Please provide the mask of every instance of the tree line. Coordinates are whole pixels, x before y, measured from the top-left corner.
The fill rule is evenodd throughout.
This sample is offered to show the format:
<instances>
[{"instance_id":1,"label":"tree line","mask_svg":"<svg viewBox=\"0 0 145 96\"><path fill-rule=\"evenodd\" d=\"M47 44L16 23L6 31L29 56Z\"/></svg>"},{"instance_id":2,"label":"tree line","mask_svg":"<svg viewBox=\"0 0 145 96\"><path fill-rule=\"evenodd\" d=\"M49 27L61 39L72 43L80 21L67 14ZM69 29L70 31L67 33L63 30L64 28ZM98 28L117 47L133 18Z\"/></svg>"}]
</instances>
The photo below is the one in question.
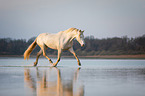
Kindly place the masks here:
<instances>
[{"instance_id":1,"label":"tree line","mask_svg":"<svg viewBox=\"0 0 145 96\"><path fill-rule=\"evenodd\" d=\"M145 54L145 35L142 36L134 38L128 38L127 36L121 37L116 37L110 38L98 39L93 37L95 36L91 36L85 37L85 46L83 47L81 47L79 43L75 40L74 41L74 49L76 53L80 56L87 56L104 55L132 55L141 54ZM24 39L19 39L3 38L0 39L0 55L23 55L24 52L28 47L35 39L35 37L31 38L28 41ZM57 51L49 48L47 50L47 54L50 55L57 55ZM37 46L33 51L32 54L37 54L37 52L41 49ZM65 51L61 54L64 55L72 55L67 51Z\"/></svg>"}]
</instances>

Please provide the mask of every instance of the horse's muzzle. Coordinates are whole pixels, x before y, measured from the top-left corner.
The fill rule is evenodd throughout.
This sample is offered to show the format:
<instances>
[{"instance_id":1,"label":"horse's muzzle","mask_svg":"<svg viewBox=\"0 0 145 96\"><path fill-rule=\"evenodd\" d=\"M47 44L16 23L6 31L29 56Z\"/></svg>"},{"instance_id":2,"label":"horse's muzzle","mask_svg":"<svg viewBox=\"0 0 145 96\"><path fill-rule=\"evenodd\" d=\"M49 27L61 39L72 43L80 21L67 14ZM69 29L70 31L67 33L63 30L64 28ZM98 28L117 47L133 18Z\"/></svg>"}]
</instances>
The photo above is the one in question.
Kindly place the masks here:
<instances>
[{"instance_id":1,"label":"horse's muzzle","mask_svg":"<svg viewBox=\"0 0 145 96\"><path fill-rule=\"evenodd\" d=\"M81 48L82 47L86 44L81 44Z\"/></svg>"}]
</instances>

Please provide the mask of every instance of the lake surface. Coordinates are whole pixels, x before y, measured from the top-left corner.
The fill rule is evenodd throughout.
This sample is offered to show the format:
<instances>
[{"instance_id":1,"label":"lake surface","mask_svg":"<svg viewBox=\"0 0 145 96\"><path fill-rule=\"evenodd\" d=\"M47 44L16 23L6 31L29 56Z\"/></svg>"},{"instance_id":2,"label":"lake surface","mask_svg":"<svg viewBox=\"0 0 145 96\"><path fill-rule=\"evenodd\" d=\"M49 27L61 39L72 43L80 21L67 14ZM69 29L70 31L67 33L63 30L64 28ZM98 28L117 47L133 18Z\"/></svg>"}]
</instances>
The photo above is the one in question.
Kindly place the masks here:
<instances>
[{"instance_id":1,"label":"lake surface","mask_svg":"<svg viewBox=\"0 0 145 96\"><path fill-rule=\"evenodd\" d=\"M58 65L58 67L55 67L51 68L49 62L44 58L40 58L39 62L38 67L33 67L31 66L35 60L34 58L30 58L27 62L27 60L23 60L23 58L18 58L0 57L0 96L145 96L145 60L122 59L80 59L82 66L78 67L76 59L68 59L62 58ZM55 57L51 60L56 61Z\"/></svg>"}]
</instances>

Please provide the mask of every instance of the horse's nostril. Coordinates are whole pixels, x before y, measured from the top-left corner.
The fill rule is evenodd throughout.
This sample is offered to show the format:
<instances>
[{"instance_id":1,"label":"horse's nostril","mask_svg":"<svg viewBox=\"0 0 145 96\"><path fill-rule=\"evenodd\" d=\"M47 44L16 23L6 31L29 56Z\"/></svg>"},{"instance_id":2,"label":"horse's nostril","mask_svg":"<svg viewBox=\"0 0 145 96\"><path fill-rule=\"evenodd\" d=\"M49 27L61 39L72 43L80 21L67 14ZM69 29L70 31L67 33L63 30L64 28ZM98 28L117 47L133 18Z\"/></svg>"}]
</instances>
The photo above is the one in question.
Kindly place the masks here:
<instances>
[{"instance_id":1,"label":"horse's nostril","mask_svg":"<svg viewBox=\"0 0 145 96\"><path fill-rule=\"evenodd\" d=\"M82 48L84 45L85 44L81 44Z\"/></svg>"}]
</instances>

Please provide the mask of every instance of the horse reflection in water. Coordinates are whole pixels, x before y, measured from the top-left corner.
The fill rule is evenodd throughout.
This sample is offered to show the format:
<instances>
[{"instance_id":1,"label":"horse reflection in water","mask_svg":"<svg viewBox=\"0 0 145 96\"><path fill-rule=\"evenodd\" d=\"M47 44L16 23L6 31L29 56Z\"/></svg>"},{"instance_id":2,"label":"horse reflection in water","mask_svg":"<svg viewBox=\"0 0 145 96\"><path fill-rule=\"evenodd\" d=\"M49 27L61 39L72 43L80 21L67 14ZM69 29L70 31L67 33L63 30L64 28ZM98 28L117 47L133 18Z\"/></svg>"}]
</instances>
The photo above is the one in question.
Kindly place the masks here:
<instances>
[{"instance_id":1,"label":"horse reflection in water","mask_svg":"<svg viewBox=\"0 0 145 96\"><path fill-rule=\"evenodd\" d=\"M78 68L74 74L73 79L69 80L69 82L65 80L63 82L63 79L61 77L61 73L60 69L56 68L50 68L48 73L48 68L47 70L43 70L43 73L41 70L41 72L37 69L36 68L37 73L36 77L32 75L35 75L30 73L31 69L30 68L26 68L28 69L25 69L24 76L24 80L28 88L32 90L32 92L36 92L34 93L38 95L36 96L84 96L84 86L79 84L78 83L78 77L80 68ZM52 69L56 69L55 70L57 76L56 77L52 77L54 76L55 73L54 72L52 76ZM55 78L57 77L57 78L55 81L54 78ZM48 80L51 79L52 79L53 78L53 80ZM48 78L49 77L51 78Z\"/></svg>"}]
</instances>

